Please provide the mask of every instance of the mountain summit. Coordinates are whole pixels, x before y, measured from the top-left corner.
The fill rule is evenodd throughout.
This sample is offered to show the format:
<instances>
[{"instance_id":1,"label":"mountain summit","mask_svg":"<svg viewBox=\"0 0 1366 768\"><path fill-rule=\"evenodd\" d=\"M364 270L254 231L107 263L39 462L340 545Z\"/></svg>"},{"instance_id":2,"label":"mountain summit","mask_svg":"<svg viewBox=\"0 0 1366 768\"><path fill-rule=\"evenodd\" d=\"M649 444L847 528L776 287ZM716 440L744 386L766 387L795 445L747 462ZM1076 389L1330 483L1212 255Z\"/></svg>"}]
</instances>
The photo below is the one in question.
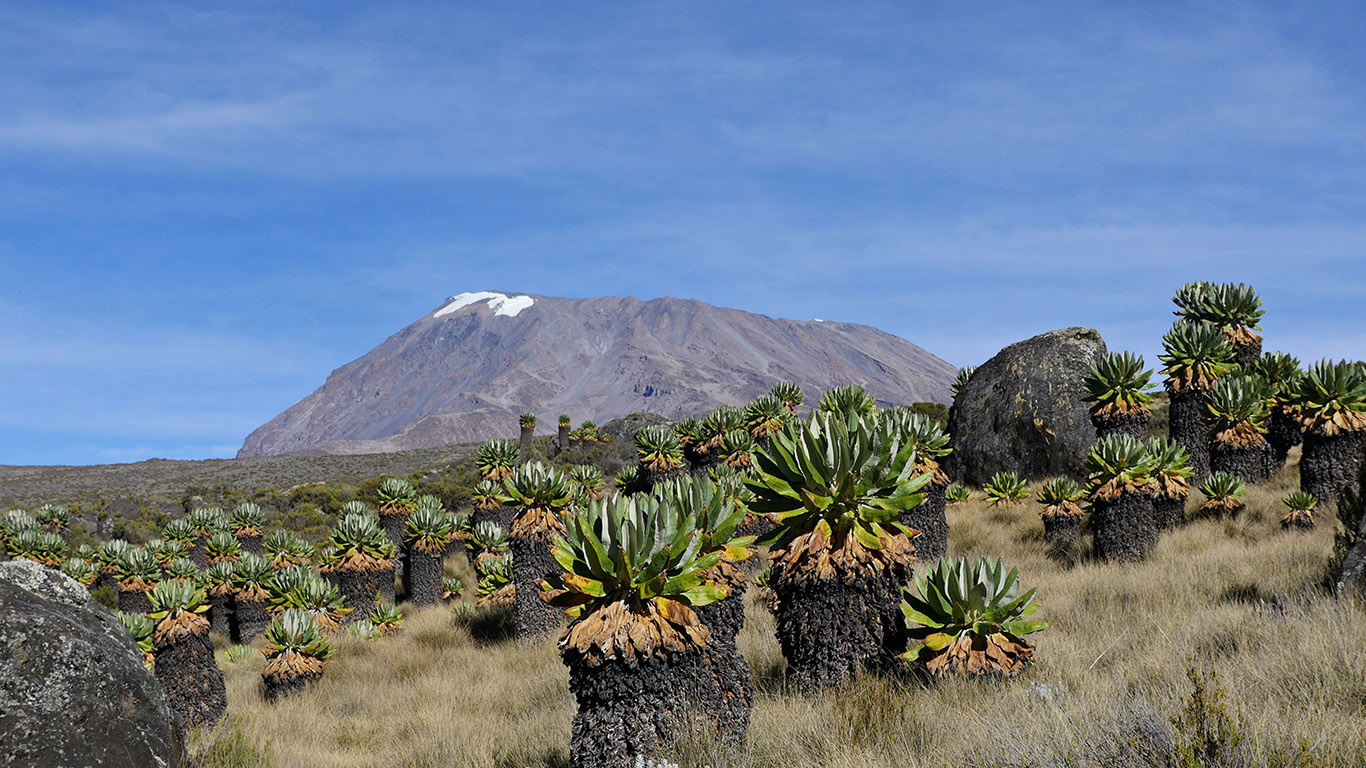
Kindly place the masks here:
<instances>
[{"instance_id":1,"label":"mountain summit","mask_svg":"<svg viewBox=\"0 0 1366 768\"><path fill-rule=\"evenodd\" d=\"M720 403L740 405L767 391L777 380L791 380L803 386L810 404L831 385L862 384L880 403L949 402L954 366L899 337L860 324L780 319L673 297L643 301L617 297L572 299L482 291L457 295L361 357L332 372L321 387L247 436L238 457L295 453L363 453L477 441L516 434L518 413L538 413L540 433L552 433L559 414L568 414L576 425L587 418L600 422L636 411L655 412L671 418L701 414Z\"/></svg>"}]
</instances>

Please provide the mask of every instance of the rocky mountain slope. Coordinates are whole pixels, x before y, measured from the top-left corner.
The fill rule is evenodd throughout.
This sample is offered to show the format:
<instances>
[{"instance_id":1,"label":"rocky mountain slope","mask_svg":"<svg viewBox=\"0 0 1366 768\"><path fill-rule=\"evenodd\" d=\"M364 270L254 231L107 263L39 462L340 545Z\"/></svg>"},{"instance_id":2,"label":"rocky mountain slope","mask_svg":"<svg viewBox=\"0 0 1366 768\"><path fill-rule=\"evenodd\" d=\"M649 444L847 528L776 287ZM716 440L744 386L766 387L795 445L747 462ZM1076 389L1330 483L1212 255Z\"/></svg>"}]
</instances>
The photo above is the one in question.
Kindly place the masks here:
<instances>
[{"instance_id":1,"label":"rocky mountain slope","mask_svg":"<svg viewBox=\"0 0 1366 768\"><path fill-rule=\"evenodd\" d=\"M640 410L673 418L702 413L719 403L741 404L768 390L778 380L796 381L814 398L834 384L860 384L884 404L948 400L955 367L905 340L861 324L779 319L689 300L665 298L646 301L616 297L572 299L482 291L457 295L358 359L332 372L323 386L247 436L238 457L299 453L363 453L476 441L517 434L516 415L529 410L539 415L538 434L553 433L558 414L602 421Z\"/></svg>"}]
</instances>

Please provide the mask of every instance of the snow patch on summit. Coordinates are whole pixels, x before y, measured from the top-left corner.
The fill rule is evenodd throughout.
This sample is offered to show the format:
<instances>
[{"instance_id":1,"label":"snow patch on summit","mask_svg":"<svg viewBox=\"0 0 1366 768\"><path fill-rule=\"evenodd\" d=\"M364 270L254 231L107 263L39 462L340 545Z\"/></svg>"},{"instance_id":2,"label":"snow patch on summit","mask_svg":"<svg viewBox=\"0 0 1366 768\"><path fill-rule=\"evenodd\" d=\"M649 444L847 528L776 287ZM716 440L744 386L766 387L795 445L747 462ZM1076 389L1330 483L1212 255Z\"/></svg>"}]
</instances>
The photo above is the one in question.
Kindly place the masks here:
<instances>
[{"instance_id":1,"label":"snow patch on summit","mask_svg":"<svg viewBox=\"0 0 1366 768\"><path fill-rule=\"evenodd\" d=\"M534 304L534 298L524 295L507 298L496 308L495 315L514 317L520 313L524 309L528 308Z\"/></svg>"},{"instance_id":2,"label":"snow patch on summit","mask_svg":"<svg viewBox=\"0 0 1366 768\"><path fill-rule=\"evenodd\" d=\"M534 304L534 298L525 295L510 297L501 293L487 291L463 293L449 298L447 304L433 314L432 318L438 318L476 303L487 302L487 306L494 311L494 316L503 316L514 317Z\"/></svg>"}]
</instances>

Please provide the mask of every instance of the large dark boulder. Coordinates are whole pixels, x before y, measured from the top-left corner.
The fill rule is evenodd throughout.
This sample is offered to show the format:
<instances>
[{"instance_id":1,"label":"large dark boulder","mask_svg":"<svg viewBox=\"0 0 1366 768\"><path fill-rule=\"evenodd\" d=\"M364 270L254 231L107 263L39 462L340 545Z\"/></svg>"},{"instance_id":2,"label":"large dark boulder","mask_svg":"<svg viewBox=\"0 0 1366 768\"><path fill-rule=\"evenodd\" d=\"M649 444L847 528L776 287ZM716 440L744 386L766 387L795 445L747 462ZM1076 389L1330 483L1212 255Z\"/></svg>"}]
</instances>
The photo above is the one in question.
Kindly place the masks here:
<instances>
[{"instance_id":1,"label":"large dark boulder","mask_svg":"<svg viewBox=\"0 0 1366 768\"><path fill-rule=\"evenodd\" d=\"M982 486L999 471L1015 471L1028 480L1059 475L1080 476L1085 455L1096 439L1096 431L1091 422L1082 384L1091 364L1107 352L1105 343L1097 330L1077 327L1048 332L1006 347L977 369L955 400L949 422L953 451L949 458L950 475L958 480Z\"/></svg>"},{"instance_id":2,"label":"large dark boulder","mask_svg":"<svg viewBox=\"0 0 1366 768\"><path fill-rule=\"evenodd\" d=\"M0 564L0 764L10 768L175 767L184 762L163 689L143 665L143 656L114 615L94 601L83 587L60 573L24 560Z\"/></svg>"}]
</instances>

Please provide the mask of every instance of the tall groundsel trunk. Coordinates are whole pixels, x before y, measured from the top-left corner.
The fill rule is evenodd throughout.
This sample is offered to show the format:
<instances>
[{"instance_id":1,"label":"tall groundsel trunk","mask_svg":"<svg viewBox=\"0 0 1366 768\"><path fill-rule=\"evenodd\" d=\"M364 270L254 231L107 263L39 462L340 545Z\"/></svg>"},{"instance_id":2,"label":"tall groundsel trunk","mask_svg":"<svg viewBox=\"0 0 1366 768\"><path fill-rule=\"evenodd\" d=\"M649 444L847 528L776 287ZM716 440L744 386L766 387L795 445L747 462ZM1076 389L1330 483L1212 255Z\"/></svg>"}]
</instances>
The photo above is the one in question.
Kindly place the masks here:
<instances>
[{"instance_id":1,"label":"tall groundsel trunk","mask_svg":"<svg viewBox=\"0 0 1366 768\"><path fill-rule=\"evenodd\" d=\"M730 748L743 742L753 706L754 692L753 674L748 662L738 651L736 639L744 623L744 598L747 582L743 569L724 561L717 566L709 580L726 587L729 593L722 600L695 609L699 620L711 634L708 651L698 657L703 666L699 676L699 692L702 714L714 723L715 739Z\"/></svg>"},{"instance_id":2,"label":"tall groundsel trunk","mask_svg":"<svg viewBox=\"0 0 1366 768\"><path fill-rule=\"evenodd\" d=\"M234 623L235 603L234 590L230 584L219 584L209 588L208 595L210 603L210 630L225 638L232 638L234 634Z\"/></svg>"},{"instance_id":3,"label":"tall groundsel trunk","mask_svg":"<svg viewBox=\"0 0 1366 768\"><path fill-rule=\"evenodd\" d=\"M470 519L473 526L483 522L494 522L505 530L509 528L516 516L517 509L511 505L497 504L491 504L484 506L476 506Z\"/></svg>"},{"instance_id":4,"label":"tall groundsel trunk","mask_svg":"<svg viewBox=\"0 0 1366 768\"><path fill-rule=\"evenodd\" d=\"M386 536L394 546L398 553L393 561L393 576L402 587L405 594L410 593L410 587L406 569L408 544L405 534L405 528L412 510L400 505L384 505L379 508L378 513L381 526ZM391 582L387 602L394 603L393 586Z\"/></svg>"},{"instance_id":5,"label":"tall groundsel trunk","mask_svg":"<svg viewBox=\"0 0 1366 768\"><path fill-rule=\"evenodd\" d=\"M117 597L117 578L115 575L115 566L111 564L101 564L98 568L98 574L92 589L99 589L103 587L107 587L113 590ZM0 563L7 559L1 551L0 554Z\"/></svg>"},{"instance_id":6,"label":"tall groundsel trunk","mask_svg":"<svg viewBox=\"0 0 1366 768\"><path fill-rule=\"evenodd\" d=\"M513 530L518 532L508 538L513 558L514 588L515 592L513 614L517 638L523 644L534 643L553 635L560 629L562 612L540 599L540 581L558 570L558 566L550 555L550 532L520 530L514 521Z\"/></svg>"},{"instance_id":7,"label":"tall groundsel trunk","mask_svg":"<svg viewBox=\"0 0 1366 768\"><path fill-rule=\"evenodd\" d=\"M1235 476L1250 484L1260 481L1266 476L1269 462L1267 458L1269 447L1265 439L1237 441L1221 439L1222 435L1217 435L1211 440L1210 453L1210 472L1226 472Z\"/></svg>"},{"instance_id":8,"label":"tall groundsel trunk","mask_svg":"<svg viewBox=\"0 0 1366 768\"><path fill-rule=\"evenodd\" d=\"M519 451L520 460L523 462L529 461L534 437L535 426L522 425L520 428Z\"/></svg>"},{"instance_id":9,"label":"tall groundsel trunk","mask_svg":"<svg viewBox=\"0 0 1366 768\"><path fill-rule=\"evenodd\" d=\"M638 768L638 756L667 764L666 747L689 730L692 713L697 711L699 695L696 677L701 650L690 649L680 652L658 651L635 659L611 658L593 662L574 651L566 651L562 656L569 670L569 685L578 706L571 727L570 768Z\"/></svg>"},{"instance_id":10,"label":"tall groundsel trunk","mask_svg":"<svg viewBox=\"0 0 1366 768\"><path fill-rule=\"evenodd\" d=\"M227 705L224 679L214 657L214 649L209 637L209 621L196 613L180 612L159 622L155 631L155 675L166 691L169 707L178 726L183 730L193 727L211 728L223 715Z\"/></svg>"},{"instance_id":11,"label":"tall groundsel trunk","mask_svg":"<svg viewBox=\"0 0 1366 768\"><path fill-rule=\"evenodd\" d=\"M801 691L814 691L840 685L851 680L864 668L884 666L897 652L894 616L899 615L900 587L909 579L910 569L906 566L890 566L878 570L842 569L823 578L806 569L794 571L781 556L775 558L771 580L777 597L777 635L788 665L788 680Z\"/></svg>"},{"instance_id":12,"label":"tall groundsel trunk","mask_svg":"<svg viewBox=\"0 0 1366 768\"><path fill-rule=\"evenodd\" d=\"M1093 498L1091 518L1094 551L1097 558L1104 561L1135 562L1145 560L1158 540L1159 532L1154 520L1153 496L1147 488L1127 488L1104 498Z\"/></svg>"},{"instance_id":13,"label":"tall groundsel trunk","mask_svg":"<svg viewBox=\"0 0 1366 768\"><path fill-rule=\"evenodd\" d=\"M1366 430L1354 431L1339 430L1335 434L1327 435L1318 430L1310 429L1304 434L1302 455L1300 460L1301 490L1313 494L1321 504L1331 503L1340 497L1344 489L1355 482L1363 461L1363 452L1366 448Z\"/></svg>"},{"instance_id":14,"label":"tall groundsel trunk","mask_svg":"<svg viewBox=\"0 0 1366 768\"><path fill-rule=\"evenodd\" d=\"M1042 517L1044 528L1044 541L1051 558L1058 562L1068 566L1076 564L1083 554L1083 543L1082 526L1085 512L1076 503L1068 503L1044 510Z\"/></svg>"},{"instance_id":15,"label":"tall groundsel trunk","mask_svg":"<svg viewBox=\"0 0 1366 768\"><path fill-rule=\"evenodd\" d=\"M385 587L386 582L389 590L388 600L392 602L393 576L392 561L369 558L356 558L354 562L341 565L336 570L339 591L342 595L345 608L352 609L346 620L348 624L364 619L369 614L377 599L384 601L386 597Z\"/></svg>"},{"instance_id":16,"label":"tall groundsel trunk","mask_svg":"<svg viewBox=\"0 0 1366 768\"><path fill-rule=\"evenodd\" d=\"M151 608L148 596L153 586L140 578L122 580L116 584L119 610L126 613L145 614L149 612Z\"/></svg>"},{"instance_id":17,"label":"tall groundsel trunk","mask_svg":"<svg viewBox=\"0 0 1366 768\"><path fill-rule=\"evenodd\" d=\"M202 570L208 567L209 563L205 545L210 535L207 533L198 533L194 541L190 544L189 557L194 564Z\"/></svg>"},{"instance_id":18,"label":"tall groundsel trunk","mask_svg":"<svg viewBox=\"0 0 1366 768\"><path fill-rule=\"evenodd\" d=\"M1168 384L1169 402L1169 436L1187 450L1193 481L1197 485L1205 480L1210 472L1210 428L1203 423L1206 406L1206 389L1188 386L1178 390L1172 388L1169 380Z\"/></svg>"},{"instance_id":19,"label":"tall groundsel trunk","mask_svg":"<svg viewBox=\"0 0 1366 768\"><path fill-rule=\"evenodd\" d=\"M921 504L901 517L901 522L908 527L921 533L914 538L915 553L918 559L924 562L934 563L946 554L949 528L946 516L946 492L951 482L947 474L936 464L923 470L933 472L933 480L923 488L925 497ZM923 471L917 467L917 472Z\"/></svg>"},{"instance_id":20,"label":"tall groundsel trunk","mask_svg":"<svg viewBox=\"0 0 1366 768\"><path fill-rule=\"evenodd\" d=\"M1263 340L1261 336L1244 327L1225 328L1224 332L1232 350L1232 362L1239 366L1248 367L1252 366L1262 357Z\"/></svg>"},{"instance_id":21,"label":"tall groundsel trunk","mask_svg":"<svg viewBox=\"0 0 1366 768\"><path fill-rule=\"evenodd\" d=\"M1267 419L1267 440L1269 445L1267 477L1273 475L1286 465L1289 450L1303 442L1304 429L1303 422L1295 410L1282 404L1278 404L1272 407Z\"/></svg>"},{"instance_id":22,"label":"tall groundsel trunk","mask_svg":"<svg viewBox=\"0 0 1366 768\"><path fill-rule=\"evenodd\" d=\"M1146 439L1152 412L1146 408L1137 408L1126 410L1118 408L1103 408L1091 411L1091 421L1097 432L1097 439L1102 439L1113 434L1127 434L1139 439Z\"/></svg>"},{"instance_id":23,"label":"tall groundsel trunk","mask_svg":"<svg viewBox=\"0 0 1366 768\"><path fill-rule=\"evenodd\" d=\"M1188 492L1176 494L1159 494L1153 498L1153 521L1158 533L1179 527L1185 521Z\"/></svg>"},{"instance_id":24,"label":"tall groundsel trunk","mask_svg":"<svg viewBox=\"0 0 1366 768\"><path fill-rule=\"evenodd\" d=\"M637 768L639 760L666 763L671 743L695 731L697 719L708 699L699 676L704 667L702 656L709 651L709 630L699 625L683 634L644 604L618 600L574 622L558 641L561 656L569 671L569 688L577 703L571 731L570 768Z\"/></svg>"},{"instance_id":25,"label":"tall groundsel trunk","mask_svg":"<svg viewBox=\"0 0 1366 768\"><path fill-rule=\"evenodd\" d=\"M406 569L409 587L408 591L409 599L417 606L435 605L441 602L443 569L445 547L434 548L423 542L417 542L408 547Z\"/></svg>"},{"instance_id":26,"label":"tall groundsel trunk","mask_svg":"<svg viewBox=\"0 0 1366 768\"><path fill-rule=\"evenodd\" d=\"M269 608L269 595L263 588L253 586L238 590L234 597L235 631L233 637L236 642L243 644L249 643L269 625L271 618Z\"/></svg>"}]
</instances>

